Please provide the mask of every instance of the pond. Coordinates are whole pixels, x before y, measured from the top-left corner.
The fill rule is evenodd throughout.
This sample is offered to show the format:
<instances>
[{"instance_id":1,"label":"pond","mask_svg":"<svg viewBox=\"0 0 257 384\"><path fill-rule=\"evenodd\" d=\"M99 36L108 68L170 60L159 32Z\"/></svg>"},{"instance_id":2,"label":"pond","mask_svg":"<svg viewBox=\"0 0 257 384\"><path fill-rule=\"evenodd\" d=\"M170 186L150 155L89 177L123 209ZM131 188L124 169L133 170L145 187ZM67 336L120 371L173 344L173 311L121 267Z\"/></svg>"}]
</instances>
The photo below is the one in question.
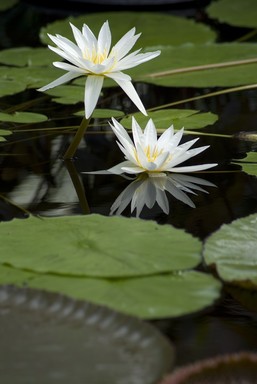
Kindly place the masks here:
<instances>
[{"instance_id":1,"label":"pond","mask_svg":"<svg viewBox=\"0 0 257 384\"><path fill-rule=\"evenodd\" d=\"M237 353L238 382L256 383L257 373L247 364L256 360L257 340L257 270L256 237L257 207L257 129L257 68L256 19L252 20L250 6L257 12L254 1L246 8L241 0L236 0L236 10L227 9L227 0L212 2L148 2L147 13L140 2L126 5L114 1L99 8L100 2L65 2L61 11L52 4L26 1L3 2L0 11L1 24L0 79L1 198L0 317L2 346L0 372L6 383L32 383L42 376L42 383L69 382L74 378L81 382L100 383L161 383L162 377L173 369L195 362L199 363L201 373L206 359ZM89 120L84 118L90 99L84 104L85 76L79 77L67 83L48 89L37 91L65 73L51 64L61 58L45 46L52 43L47 34L57 34L72 39L69 21L79 28L85 23L96 33L108 19L114 43L133 27L142 34L135 45L146 53L161 51L161 55L134 68L123 70L132 77L143 108L132 91L128 91L119 78L106 78ZM159 137L173 124L176 133L170 134L175 142L181 128L185 130L180 143L183 149L190 140L199 138L183 162L185 171L177 172L175 164L170 173L165 169L154 173L105 172L124 161L123 147L130 149L125 131L136 141L134 117L143 130L151 117ZM71 159L65 156L81 124L86 121L87 126ZM162 155L162 151L149 155L151 144L150 140L146 152L151 165ZM192 383L186 379L169 377L167 383ZM246 352L246 366L238 368L242 351ZM33 368L35 352L42 364ZM136 163L140 165L140 150L136 145ZM86 377L82 355L88 361ZM214 382L223 382L223 372ZM113 337L121 331L121 341ZM148 336L151 340L150 348L146 348ZM87 345L79 342L83 339L89 340ZM122 130L119 137L114 128ZM141 113L145 106L148 116ZM27 353L22 354L27 341Z\"/></svg>"}]
</instances>

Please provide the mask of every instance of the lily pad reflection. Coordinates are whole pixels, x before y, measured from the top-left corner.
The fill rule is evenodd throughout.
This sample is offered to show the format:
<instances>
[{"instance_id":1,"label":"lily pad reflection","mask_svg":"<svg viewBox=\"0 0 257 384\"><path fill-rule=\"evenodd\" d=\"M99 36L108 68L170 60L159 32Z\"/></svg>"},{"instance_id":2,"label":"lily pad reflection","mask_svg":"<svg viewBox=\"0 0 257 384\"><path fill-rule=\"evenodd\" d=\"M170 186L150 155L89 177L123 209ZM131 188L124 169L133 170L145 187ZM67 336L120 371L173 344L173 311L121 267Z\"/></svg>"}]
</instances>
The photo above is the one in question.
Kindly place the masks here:
<instances>
[{"instance_id":1,"label":"lily pad reflection","mask_svg":"<svg viewBox=\"0 0 257 384\"><path fill-rule=\"evenodd\" d=\"M136 216L139 217L145 205L148 209L152 209L156 202L165 214L169 214L170 206L166 191L178 200L188 205L193 208L196 206L187 194L197 195L196 191L205 193L209 193L200 185L214 187L214 184L201 178L185 175L184 174L162 173L150 174L144 173L141 174L127 186L117 198L111 207L110 215L122 213L131 201L131 213L136 212Z\"/></svg>"},{"instance_id":2,"label":"lily pad reflection","mask_svg":"<svg viewBox=\"0 0 257 384\"><path fill-rule=\"evenodd\" d=\"M164 374L170 370L173 362L173 349L169 342L154 327L135 318L123 315L106 308L80 301L74 300L58 294L52 294L41 291L2 286L0 290L0 324L1 350L0 369L1 382L7 384L54 383L127 384L133 383L142 384L152 384L161 379Z\"/></svg>"}]
</instances>

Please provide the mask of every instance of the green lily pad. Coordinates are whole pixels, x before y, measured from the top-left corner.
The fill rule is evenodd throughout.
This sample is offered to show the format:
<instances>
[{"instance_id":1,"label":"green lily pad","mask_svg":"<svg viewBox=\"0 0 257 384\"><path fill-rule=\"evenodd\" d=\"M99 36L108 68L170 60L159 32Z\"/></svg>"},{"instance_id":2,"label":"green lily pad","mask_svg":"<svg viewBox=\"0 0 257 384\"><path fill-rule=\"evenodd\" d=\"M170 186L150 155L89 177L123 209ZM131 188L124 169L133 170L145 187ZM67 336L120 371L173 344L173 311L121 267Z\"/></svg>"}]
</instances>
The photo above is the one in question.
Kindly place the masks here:
<instances>
[{"instance_id":1,"label":"green lily pad","mask_svg":"<svg viewBox=\"0 0 257 384\"><path fill-rule=\"evenodd\" d=\"M244 159L235 161L234 159L232 162L241 166L243 171L251 175L256 176L257 176L257 152L251 152L247 154L247 155Z\"/></svg>"},{"instance_id":2,"label":"green lily pad","mask_svg":"<svg viewBox=\"0 0 257 384\"><path fill-rule=\"evenodd\" d=\"M52 66L47 67L39 67L33 66L31 67L0 67L0 81L9 81L10 86L12 86L11 82L21 84L23 88L22 90L29 88L38 88L49 83L57 78L63 74L63 72Z\"/></svg>"},{"instance_id":3,"label":"green lily pad","mask_svg":"<svg viewBox=\"0 0 257 384\"><path fill-rule=\"evenodd\" d=\"M219 276L225 281L235 284L241 285L247 288L249 287L253 287L257 288L257 255L256 251L257 241L257 214L254 214L247 217L236 220L229 224L224 225L207 239L204 248L204 258L206 263L211 266L214 265Z\"/></svg>"},{"instance_id":4,"label":"green lily pad","mask_svg":"<svg viewBox=\"0 0 257 384\"><path fill-rule=\"evenodd\" d=\"M0 97L11 95L24 91L26 89L26 85L25 85L21 82L15 82L11 80L4 79L0 79Z\"/></svg>"},{"instance_id":5,"label":"green lily pad","mask_svg":"<svg viewBox=\"0 0 257 384\"><path fill-rule=\"evenodd\" d=\"M174 109L166 109L153 112L149 112L147 117L140 113L136 113L132 116L134 116L141 127L145 127L146 123L148 122L149 118L152 118L154 122L159 133L166 129L173 124L175 129L180 129L183 127L190 130L203 128L209 125L214 124L214 122L218 120L218 116L210 112L204 113L200 113L196 110ZM121 120L121 124L127 129L131 129L132 121L132 117L126 117Z\"/></svg>"},{"instance_id":6,"label":"green lily pad","mask_svg":"<svg viewBox=\"0 0 257 384\"><path fill-rule=\"evenodd\" d=\"M92 115L93 118L104 119L108 119L112 117L117 118L124 116L124 112L119 110L109 109L95 109ZM80 116L84 116L84 111L81 111L74 114L75 115Z\"/></svg>"},{"instance_id":7,"label":"green lily pad","mask_svg":"<svg viewBox=\"0 0 257 384\"><path fill-rule=\"evenodd\" d=\"M195 267L200 261L201 242L182 230L176 229L166 225L161 226L151 221L142 221L138 219L129 219L122 217L106 217L99 215L50 218L39 219L32 217L26 220L16 220L1 225L1 234L4 240L1 245L0 263L6 263L15 267L34 271L79 276L116 277L147 275L184 269ZM26 237L29 232L31 241Z\"/></svg>"},{"instance_id":8,"label":"green lily pad","mask_svg":"<svg viewBox=\"0 0 257 384\"><path fill-rule=\"evenodd\" d=\"M21 66L41 66L53 64L51 63L56 60L56 54L50 50L46 48L17 47L19 48L15 48L7 49L0 51L0 63L8 65Z\"/></svg>"},{"instance_id":9,"label":"green lily pad","mask_svg":"<svg viewBox=\"0 0 257 384\"><path fill-rule=\"evenodd\" d=\"M48 120L48 117L42 114L35 113L29 112L16 112L12 114L2 113L0 113L0 121L10 122L17 123L39 123Z\"/></svg>"},{"instance_id":10,"label":"green lily pad","mask_svg":"<svg viewBox=\"0 0 257 384\"><path fill-rule=\"evenodd\" d=\"M61 104L75 104L79 102L84 102L84 87L80 86L72 85L63 85L50 89L44 92L52 96L53 96L53 100Z\"/></svg>"},{"instance_id":11,"label":"green lily pad","mask_svg":"<svg viewBox=\"0 0 257 384\"><path fill-rule=\"evenodd\" d=\"M3 136L7 136L12 134L12 131L3 129L0 129L0 135Z\"/></svg>"},{"instance_id":12,"label":"green lily pad","mask_svg":"<svg viewBox=\"0 0 257 384\"><path fill-rule=\"evenodd\" d=\"M12 131L1 129L0 130L0 142L6 141L5 137L3 136L8 136L12 134Z\"/></svg>"},{"instance_id":13,"label":"green lily pad","mask_svg":"<svg viewBox=\"0 0 257 384\"><path fill-rule=\"evenodd\" d=\"M129 71L130 76L136 81L143 81L163 86L207 87L226 86L233 86L257 83L257 44L251 43L225 43L223 44L210 44L200 45L188 44L178 47L166 46L158 47L163 53L157 58L134 68ZM256 63L237 65L226 67L192 70L192 67L214 64L232 62L242 60L248 60L255 59ZM154 51L157 47L149 47L149 51ZM173 70L180 70L184 70L180 73Z\"/></svg>"},{"instance_id":14,"label":"green lily pad","mask_svg":"<svg viewBox=\"0 0 257 384\"><path fill-rule=\"evenodd\" d=\"M43 43L48 44L53 44L47 35L49 33L54 35L59 34L73 40L73 35L69 23L70 22L80 29L85 22L93 31L97 35L104 22L108 19L112 35L113 45L127 32L135 26L137 31L142 33L137 44L135 45L135 49L148 46L157 45L180 45L187 42L198 43L208 43L214 41L216 37L215 32L205 25L188 19L162 13L138 12L105 12L103 13L97 13L81 15L78 17L69 17L69 19L56 21L42 28L40 32L40 38Z\"/></svg>"},{"instance_id":15,"label":"green lily pad","mask_svg":"<svg viewBox=\"0 0 257 384\"><path fill-rule=\"evenodd\" d=\"M0 7L0 11L4 11L9 9L10 8L11 8L18 3L19 0L1 0Z\"/></svg>"},{"instance_id":16,"label":"green lily pad","mask_svg":"<svg viewBox=\"0 0 257 384\"><path fill-rule=\"evenodd\" d=\"M218 0L210 3L206 10L210 18L217 19L221 22L236 26L240 27L257 28L257 4L256 0Z\"/></svg>"},{"instance_id":17,"label":"green lily pad","mask_svg":"<svg viewBox=\"0 0 257 384\"><path fill-rule=\"evenodd\" d=\"M17 269L7 267L0 265L0 284L14 284L20 286L25 285L31 287L43 289L47 291L58 292L66 294L74 298L86 300L97 304L101 304L124 313L147 319L151 319L169 317L175 317L195 312L213 304L214 301L219 298L221 286L220 282L210 275L194 271L186 271L173 274L149 276L135 278L119 279L103 279L61 276L49 274L41 274L31 273Z\"/></svg>"}]
</instances>

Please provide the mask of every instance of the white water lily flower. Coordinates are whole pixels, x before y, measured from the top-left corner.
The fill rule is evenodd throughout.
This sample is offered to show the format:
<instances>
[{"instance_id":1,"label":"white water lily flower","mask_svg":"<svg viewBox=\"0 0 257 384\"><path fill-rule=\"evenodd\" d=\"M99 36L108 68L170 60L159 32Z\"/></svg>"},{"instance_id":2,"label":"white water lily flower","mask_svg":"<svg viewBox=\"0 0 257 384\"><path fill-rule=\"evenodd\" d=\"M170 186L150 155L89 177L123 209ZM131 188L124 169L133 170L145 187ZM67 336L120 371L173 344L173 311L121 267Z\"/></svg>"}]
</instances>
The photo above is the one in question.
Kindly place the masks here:
<instances>
[{"instance_id":1,"label":"white water lily flower","mask_svg":"<svg viewBox=\"0 0 257 384\"><path fill-rule=\"evenodd\" d=\"M128 32L111 48L111 32L107 20L101 28L97 39L86 23L83 25L82 32L72 24L70 23L76 43L76 44L64 37L58 34L55 36L48 34L51 40L55 43L57 47L47 46L53 51L65 59L69 63L61 62L54 62L53 66L67 71L67 73L45 86L39 89L39 91L44 91L62 84L82 75L86 75L87 77L85 88L85 116L88 120L94 110L100 94L105 77L113 79L124 91L132 101L143 114L147 115L146 111L131 81L131 77L121 71L137 66L156 57L160 54L160 51L145 53L139 53L141 49L128 54L138 39L141 34L135 34L135 27Z\"/></svg>"},{"instance_id":2,"label":"white water lily flower","mask_svg":"<svg viewBox=\"0 0 257 384\"><path fill-rule=\"evenodd\" d=\"M144 173L137 176L138 177L126 187L117 198L111 207L110 214L120 215L131 202L131 213L135 210L137 218L139 217L145 205L150 209L157 203L158 205L165 214L168 214L170 207L166 192L168 192L178 200L195 209L195 205L191 199L186 195L189 193L196 195L196 191L207 193L209 193L199 185L215 187L214 184L204 179L182 174L172 174L154 173L148 174Z\"/></svg>"},{"instance_id":3,"label":"white water lily flower","mask_svg":"<svg viewBox=\"0 0 257 384\"><path fill-rule=\"evenodd\" d=\"M180 166L180 164L202 152L210 146L204 146L194 149L190 149L199 138L194 139L179 145L183 135L183 128L175 133L173 125L166 129L162 135L158 138L156 129L152 119L149 120L143 132L142 130L134 117L132 117L132 126L133 142L125 128L117 121L113 117L111 126L118 139L117 143L124 155L126 160L119 164L105 171L100 171L92 172L101 174L106 173L121 174L125 173L130 174L139 174L145 172L149 174L154 173L161 173L170 172L174 173L191 172L199 171L208 169L217 165L216 163L208 164L192 165Z\"/></svg>"}]
</instances>

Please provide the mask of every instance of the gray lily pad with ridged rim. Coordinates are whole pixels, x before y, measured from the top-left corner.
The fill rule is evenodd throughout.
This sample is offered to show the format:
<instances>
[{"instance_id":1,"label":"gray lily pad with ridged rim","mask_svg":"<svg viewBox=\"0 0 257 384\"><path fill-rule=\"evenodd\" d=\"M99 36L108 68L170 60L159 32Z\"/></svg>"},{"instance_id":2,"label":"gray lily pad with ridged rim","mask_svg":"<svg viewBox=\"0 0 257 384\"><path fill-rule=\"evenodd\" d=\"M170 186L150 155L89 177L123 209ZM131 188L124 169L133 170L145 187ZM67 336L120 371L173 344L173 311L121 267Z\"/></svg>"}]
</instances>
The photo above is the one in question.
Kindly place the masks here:
<instances>
[{"instance_id":1,"label":"gray lily pad with ridged rim","mask_svg":"<svg viewBox=\"0 0 257 384\"><path fill-rule=\"evenodd\" d=\"M166 225L159 225L152 221L144 221L139 219L120 217L109 217L93 214L93 215L50 218L39 218L31 217L25 220L14 220L1 225L1 233L4 240L1 246L0 263L6 263L15 267L43 273L48 272L59 274L78 276L117 277L146 275L181 270L195 267L200 261L201 242L197 239L182 230Z\"/></svg>"},{"instance_id":2,"label":"gray lily pad with ridged rim","mask_svg":"<svg viewBox=\"0 0 257 384\"><path fill-rule=\"evenodd\" d=\"M8 286L0 288L0 330L1 342L0 349L1 359L0 363L1 381L6 384L51 383L71 384L69 383L111 384L129 383L148 384L155 383L172 368L174 357L172 344L150 324L91 303L72 299L65 296L38 290L22 289Z\"/></svg>"}]
</instances>

